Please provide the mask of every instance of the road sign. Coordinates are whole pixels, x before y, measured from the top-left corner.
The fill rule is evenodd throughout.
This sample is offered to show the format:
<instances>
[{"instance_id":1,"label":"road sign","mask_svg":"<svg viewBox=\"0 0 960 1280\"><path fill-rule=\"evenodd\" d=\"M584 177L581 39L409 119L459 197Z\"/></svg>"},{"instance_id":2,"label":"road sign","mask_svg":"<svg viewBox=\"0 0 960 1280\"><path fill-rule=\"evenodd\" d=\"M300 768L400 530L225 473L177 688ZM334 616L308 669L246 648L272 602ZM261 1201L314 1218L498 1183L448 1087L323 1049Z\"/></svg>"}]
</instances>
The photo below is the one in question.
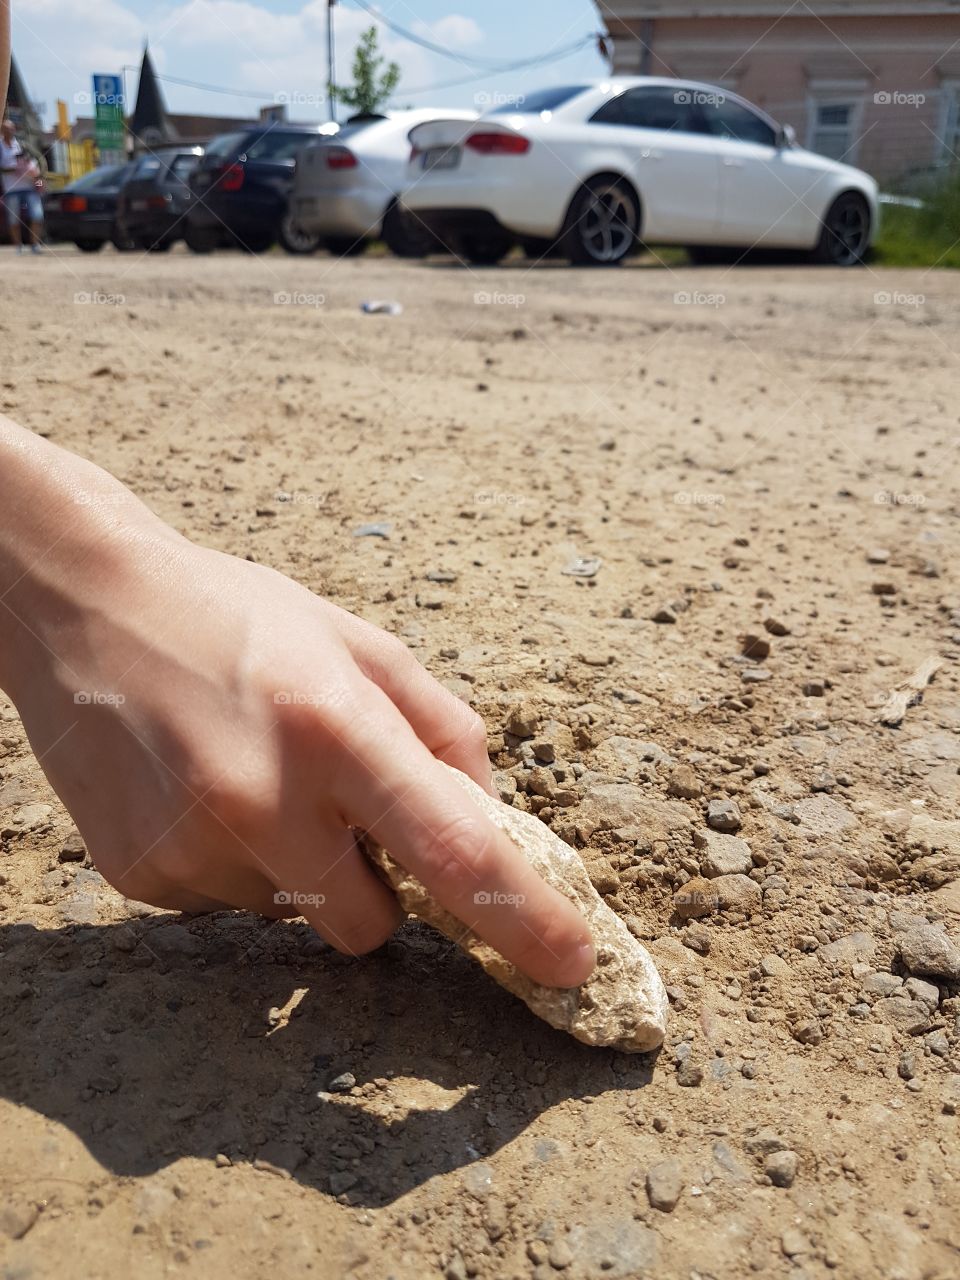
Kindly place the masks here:
<instances>
[{"instance_id":1,"label":"road sign","mask_svg":"<svg viewBox=\"0 0 960 1280\"><path fill-rule=\"evenodd\" d=\"M95 135L97 145L103 159L125 154L124 100L122 82L120 75L93 74L93 94L95 117Z\"/></svg>"}]
</instances>

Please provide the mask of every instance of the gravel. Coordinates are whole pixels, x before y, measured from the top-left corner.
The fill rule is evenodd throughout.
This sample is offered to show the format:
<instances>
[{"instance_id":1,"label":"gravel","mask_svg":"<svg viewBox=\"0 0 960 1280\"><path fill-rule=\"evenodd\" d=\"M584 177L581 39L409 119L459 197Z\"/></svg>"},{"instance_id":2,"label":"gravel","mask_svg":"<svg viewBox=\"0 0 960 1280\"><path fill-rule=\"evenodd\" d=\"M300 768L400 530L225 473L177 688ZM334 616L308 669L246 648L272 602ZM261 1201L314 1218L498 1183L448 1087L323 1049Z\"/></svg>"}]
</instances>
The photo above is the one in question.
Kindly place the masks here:
<instances>
[{"instance_id":1,"label":"gravel","mask_svg":"<svg viewBox=\"0 0 960 1280\"><path fill-rule=\"evenodd\" d=\"M671 1213L676 1206L685 1187L679 1164L675 1159L668 1159L653 1166L647 1171L645 1183L647 1196L651 1207L665 1213Z\"/></svg>"}]
</instances>

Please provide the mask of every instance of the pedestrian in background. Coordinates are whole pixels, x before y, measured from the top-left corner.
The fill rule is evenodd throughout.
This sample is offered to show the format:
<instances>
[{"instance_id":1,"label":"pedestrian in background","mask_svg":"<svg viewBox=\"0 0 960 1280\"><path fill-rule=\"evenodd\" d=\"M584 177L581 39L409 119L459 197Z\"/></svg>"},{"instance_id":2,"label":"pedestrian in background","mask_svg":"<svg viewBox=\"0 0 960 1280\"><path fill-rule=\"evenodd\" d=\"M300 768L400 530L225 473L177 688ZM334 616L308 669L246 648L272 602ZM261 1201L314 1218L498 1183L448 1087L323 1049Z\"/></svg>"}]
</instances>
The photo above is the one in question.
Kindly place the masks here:
<instances>
[{"instance_id":1,"label":"pedestrian in background","mask_svg":"<svg viewBox=\"0 0 960 1280\"><path fill-rule=\"evenodd\" d=\"M24 239L23 230L27 228L31 252L40 253L40 235L43 213L40 191L42 180L40 168L34 157L27 152L17 138L15 124L9 119L4 119L0 129L0 180L2 184L2 200L12 241L18 252L22 252Z\"/></svg>"}]
</instances>

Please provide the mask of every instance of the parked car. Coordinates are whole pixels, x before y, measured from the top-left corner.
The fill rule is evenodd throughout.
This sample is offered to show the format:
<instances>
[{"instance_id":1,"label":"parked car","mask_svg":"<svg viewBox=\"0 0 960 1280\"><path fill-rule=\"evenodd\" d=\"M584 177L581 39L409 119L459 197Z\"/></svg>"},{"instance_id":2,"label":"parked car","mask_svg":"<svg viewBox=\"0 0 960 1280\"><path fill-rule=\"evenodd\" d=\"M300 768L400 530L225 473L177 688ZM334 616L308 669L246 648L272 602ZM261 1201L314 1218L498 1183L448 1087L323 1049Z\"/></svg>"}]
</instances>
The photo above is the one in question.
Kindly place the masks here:
<instances>
[{"instance_id":1,"label":"parked car","mask_svg":"<svg viewBox=\"0 0 960 1280\"><path fill-rule=\"evenodd\" d=\"M160 149L144 154L134 164L132 172L119 194L117 206L117 223L123 235L141 249L149 251L167 251L177 239L182 237L186 213L193 198L187 180L203 154L203 148L198 146L182 146Z\"/></svg>"},{"instance_id":2,"label":"parked car","mask_svg":"<svg viewBox=\"0 0 960 1280\"><path fill-rule=\"evenodd\" d=\"M476 118L477 112L440 112L435 109L418 109L354 118L343 125L335 137L326 138L303 149L297 159L290 208L294 222L303 232L317 236L331 251L340 254L361 253L373 239L382 238L399 256L422 256L439 245L411 216L401 217L396 198L404 182L410 150L408 134L412 126L440 118L468 121Z\"/></svg>"},{"instance_id":3,"label":"parked car","mask_svg":"<svg viewBox=\"0 0 960 1280\"><path fill-rule=\"evenodd\" d=\"M113 242L118 249L132 248L116 225L116 212L119 193L134 169L132 164L102 166L83 175L58 191L48 191L43 198L45 233L50 241L72 241L83 252L97 252L108 242Z\"/></svg>"},{"instance_id":4,"label":"parked car","mask_svg":"<svg viewBox=\"0 0 960 1280\"><path fill-rule=\"evenodd\" d=\"M299 232L288 211L288 199L292 188L296 156L306 145L337 130L337 125L294 125L279 121L272 121L216 137L206 146L204 155L188 178L192 199L185 223L184 240L195 252L206 252L223 245L240 247L252 252L264 252L278 240L291 253L311 252L319 244L319 237Z\"/></svg>"},{"instance_id":5,"label":"parked car","mask_svg":"<svg viewBox=\"0 0 960 1280\"><path fill-rule=\"evenodd\" d=\"M797 147L793 133L735 94L706 84L654 77L618 77L601 84L568 86L538 91L467 124L454 118L420 124L411 130L412 155L401 205L471 262L497 262L518 240L533 254L555 248L574 263L605 265L620 263L640 241L687 246L700 259L734 247L805 250L818 262L847 266L862 262L877 228L878 191L875 181L862 171Z\"/></svg>"}]
</instances>

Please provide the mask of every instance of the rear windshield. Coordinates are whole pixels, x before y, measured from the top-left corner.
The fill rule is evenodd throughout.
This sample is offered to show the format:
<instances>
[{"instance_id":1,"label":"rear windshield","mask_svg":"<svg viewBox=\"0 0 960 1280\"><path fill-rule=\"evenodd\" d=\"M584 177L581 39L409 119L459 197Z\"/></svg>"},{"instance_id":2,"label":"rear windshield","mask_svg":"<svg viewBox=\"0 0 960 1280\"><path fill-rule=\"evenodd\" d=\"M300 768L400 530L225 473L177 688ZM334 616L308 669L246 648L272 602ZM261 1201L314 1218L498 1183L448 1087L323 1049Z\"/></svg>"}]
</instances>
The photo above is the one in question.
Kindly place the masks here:
<instances>
[{"instance_id":1,"label":"rear windshield","mask_svg":"<svg viewBox=\"0 0 960 1280\"><path fill-rule=\"evenodd\" d=\"M177 155L170 166L170 168L174 176L180 179L186 178L197 166L201 157L194 154L187 153Z\"/></svg>"},{"instance_id":2,"label":"rear windshield","mask_svg":"<svg viewBox=\"0 0 960 1280\"><path fill-rule=\"evenodd\" d=\"M71 190L89 190L103 187L118 186L122 180L121 176L129 166L123 165L110 165L94 169L71 183Z\"/></svg>"},{"instance_id":3,"label":"rear windshield","mask_svg":"<svg viewBox=\"0 0 960 1280\"><path fill-rule=\"evenodd\" d=\"M518 94L508 102L496 107L487 114L514 114L518 113L533 114L555 110L586 90L590 86L584 85L573 85L538 90L526 95Z\"/></svg>"},{"instance_id":4,"label":"rear windshield","mask_svg":"<svg viewBox=\"0 0 960 1280\"><path fill-rule=\"evenodd\" d=\"M222 156L234 154L240 151L244 142L248 136L248 131L224 134L216 137L207 144L205 150L207 156Z\"/></svg>"}]
</instances>

